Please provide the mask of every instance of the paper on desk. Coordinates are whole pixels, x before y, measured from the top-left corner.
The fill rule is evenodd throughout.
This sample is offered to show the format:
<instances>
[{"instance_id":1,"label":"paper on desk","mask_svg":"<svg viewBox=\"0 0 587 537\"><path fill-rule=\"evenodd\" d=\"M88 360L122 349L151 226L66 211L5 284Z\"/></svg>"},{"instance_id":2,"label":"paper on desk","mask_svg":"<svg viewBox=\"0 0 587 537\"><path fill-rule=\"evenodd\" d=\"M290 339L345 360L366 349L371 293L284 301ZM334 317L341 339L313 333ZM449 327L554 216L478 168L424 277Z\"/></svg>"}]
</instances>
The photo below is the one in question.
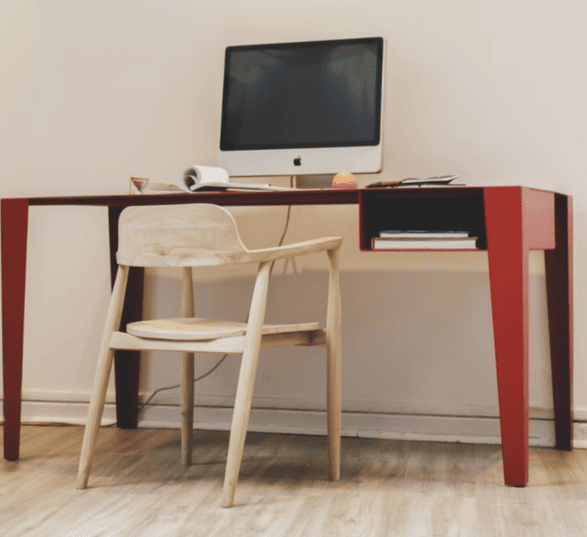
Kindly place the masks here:
<instances>
[{"instance_id":1,"label":"paper on desk","mask_svg":"<svg viewBox=\"0 0 587 537\"><path fill-rule=\"evenodd\" d=\"M151 181L143 178L131 177L131 186L140 194L159 194L188 191L193 192L211 190L292 190L288 187L281 187L268 184L239 183L231 182L227 172L223 169L218 167L200 166L195 165L187 168L183 171L180 178L179 185L175 184L165 184Z\"/></svg>"},{"instance_id":2,"label":"paper on desk","mask_svg":"<svg viewBox=\"0 0 587 537\"><path fill-rule=\"evenodd\" d=\"M185 169L182 173L180 185L182 188L188 191L194 191L202 188L207 185L212 186L225 187L229 182L229 178L228 174L223 168L215 167L193 165Z\"/></svg>"},{"instance_id":3,"label":"paper on desk","mask_svg":"<svg viewBox=\"0 0 587 537\"><path fill-rule=\"evenodd\" d=\"M195 165L187 168L183 171L180 183L181 187L190 192L194 192L200 190L226 190L230 189L235 190L292 190L287 187L277 187L273 185L267 184L237 183L230 181L228 174L224 169L217 167L199 166Z\"/></svg>"}]
</instances>

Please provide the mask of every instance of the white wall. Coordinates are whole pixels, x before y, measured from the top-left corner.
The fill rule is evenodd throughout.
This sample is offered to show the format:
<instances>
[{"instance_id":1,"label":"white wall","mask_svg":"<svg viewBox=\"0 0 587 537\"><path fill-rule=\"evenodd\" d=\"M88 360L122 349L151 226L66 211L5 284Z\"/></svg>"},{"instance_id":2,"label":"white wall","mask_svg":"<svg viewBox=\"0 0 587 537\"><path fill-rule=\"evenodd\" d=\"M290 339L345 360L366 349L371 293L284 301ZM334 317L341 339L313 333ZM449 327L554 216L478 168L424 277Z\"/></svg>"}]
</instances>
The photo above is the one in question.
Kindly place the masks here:
<instances>
[{"instance_id":1,"label":"white wall","mask_svg":"<svg viewBox=\"0 0 587 537\"><path fill-rule=\"evenodd\" d=\"M585 345L586 232L585 164L587 75L585 69L587 4L578 0L455 0L297 1L265 0L210 2L199 0L103 0L97 3L68 0L1 0L0 5L0 89L0 197L125 193L130 175L174 183L182 167L194 163L215 165L218 132L224 46L236 44L382 35L388 44L384 174L360 177L361 186L375 180L458 172L468 185L522 184L574 195L575 211L575 410L578 421L587 421ZM287 241L340 232L343 236L344 380L345 431L349 434L497 441L499 433L494 417L498 414L486 254L368 254L357 251L357 207L295 207ZM84 416L109 290L105 209L59 207L31 209L27 287L23 419L75 420ZM290 350L281 354L268 352L259 371L255 401L254 428L317 431L322 427L321 415L312 410L323 408L323 364L310 351ZM552 405L542 254L531 253L530 400L533 418L549 418ZM325 310L311 299L324 293L325 274L319 258L304 260L299 278L276 271L269 316L314 312L321 321ZM231 358L197 388L200 426L226 426L228 411L216 408L230 404L236 381L237 359ZM253 247L277 243L285 220L285 208L235 209L246 243ZM179 281L168 273L148 273L146 311L156 314L175 313L168 296L179 291ZM146 359L140 388L145 394L176 382L178 371L174 358L157 354ZM228 281L229 310L236 319L244 319L251 278L244 273ZM214 275L203 275L199 305L212 312L213 297L225 293ZM159 405L147 414L142 424L176 425L178 409ZM551 422L535 419L532 424L533 443L551 443ZM177 391L160 393L156 402L176 405ZM206 371L217 358L203 357L197 371ZM299 297L308 286L311 292L304 304Z\"/></svg>"}]
</instances>

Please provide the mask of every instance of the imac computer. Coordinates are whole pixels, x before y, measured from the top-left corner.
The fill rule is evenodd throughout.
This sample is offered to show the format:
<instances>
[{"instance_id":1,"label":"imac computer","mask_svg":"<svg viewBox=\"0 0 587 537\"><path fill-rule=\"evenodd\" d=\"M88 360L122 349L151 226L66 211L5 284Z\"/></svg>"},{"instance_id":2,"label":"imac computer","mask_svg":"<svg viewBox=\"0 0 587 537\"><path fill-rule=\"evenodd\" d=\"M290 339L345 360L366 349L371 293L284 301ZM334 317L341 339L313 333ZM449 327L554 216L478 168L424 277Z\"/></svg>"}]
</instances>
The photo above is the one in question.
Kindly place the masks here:
<instances>
[{"instance_id":1,"label":"imac computer","mask_svg":"<svg viewBox=\"0 0 587 537\"><path fill-rule=\"evenodd\" d=\"M379 37L291 43L233 46L226 48L220 139L219 166L225 169L231 177L293 175L297 176L335 174L340 172L363 173L378 173L382 167L382 129L384 50L384 40Z\"/></svg>"}]
</instances>

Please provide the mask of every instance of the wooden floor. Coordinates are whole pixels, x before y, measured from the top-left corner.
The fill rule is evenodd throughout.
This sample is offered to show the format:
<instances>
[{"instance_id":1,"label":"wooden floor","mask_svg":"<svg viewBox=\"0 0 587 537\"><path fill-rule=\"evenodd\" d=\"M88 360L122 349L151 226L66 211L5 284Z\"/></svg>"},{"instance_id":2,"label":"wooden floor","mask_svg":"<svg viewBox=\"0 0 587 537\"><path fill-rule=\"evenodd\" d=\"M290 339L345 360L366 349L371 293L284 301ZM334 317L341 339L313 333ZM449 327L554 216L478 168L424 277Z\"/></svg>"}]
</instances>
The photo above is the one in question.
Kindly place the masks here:
<instances>
[{"instance_id":1,"label":"wooden floor","mask_svg":"<svg viewBox=\"0 0 587 537\"><path fill-rule=\"evenodd\" d=\"M184 469L180 462L179 430L101 430L89 490L75 490L74 484L82 435L82 427L23 427L20 462L0 461L0 536L58 537L269 536L321 537L326 536L372 537L387 536L533 536L587 536L587 450L564 452L541 448L530 449L530 485L525 488L504 487L500 446L343 438L342 481L328 482L327 445L325 437L264 434L248 434L235 508L222 510L220 503L228 436L224 432L196 431L193 466Z\"/></svg>"}]
</instances>

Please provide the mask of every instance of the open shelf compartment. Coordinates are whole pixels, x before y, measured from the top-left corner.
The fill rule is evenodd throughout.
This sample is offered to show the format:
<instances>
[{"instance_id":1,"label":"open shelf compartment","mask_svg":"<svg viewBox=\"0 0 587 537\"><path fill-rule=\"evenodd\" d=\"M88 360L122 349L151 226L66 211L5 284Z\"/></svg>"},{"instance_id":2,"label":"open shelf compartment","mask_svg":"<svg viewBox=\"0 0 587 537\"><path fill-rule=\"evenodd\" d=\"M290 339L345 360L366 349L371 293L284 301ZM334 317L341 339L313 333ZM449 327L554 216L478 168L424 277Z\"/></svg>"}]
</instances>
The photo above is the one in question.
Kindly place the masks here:
<instances>
[{"instance_id":1,"label":"open shelf compartment","mask_svg":"<svg viewBox=\"0 0 587 537\"><path fill-rule=\"evenodd\" d=\"M359 238L361 251L389 251L371 249L372 239L379 236L379 232L388 230L403 231L467 231L472 236L477 237L477 250L485 250L487 246L483 193L483 188L440 187L436 188L424 188L366 189L359 192ZM437 249L425 248L426 252ZM437 248L445 252L446 248Z\"/></svg>"}]
</instances>

